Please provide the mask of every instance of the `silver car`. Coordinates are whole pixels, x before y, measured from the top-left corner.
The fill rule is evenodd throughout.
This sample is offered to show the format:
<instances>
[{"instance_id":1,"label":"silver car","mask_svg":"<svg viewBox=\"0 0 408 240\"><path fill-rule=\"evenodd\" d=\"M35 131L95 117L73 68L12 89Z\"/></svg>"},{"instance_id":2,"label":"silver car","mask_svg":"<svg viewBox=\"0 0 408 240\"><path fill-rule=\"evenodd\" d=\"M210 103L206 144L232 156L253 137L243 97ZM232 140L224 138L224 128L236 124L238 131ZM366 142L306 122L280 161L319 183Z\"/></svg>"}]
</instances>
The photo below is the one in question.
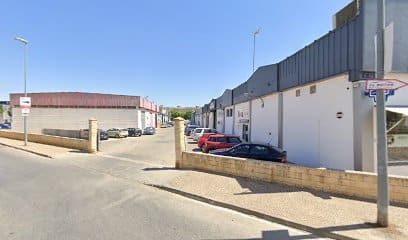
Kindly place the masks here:
<instances>
[{"instance_id":1,"label":"silver car","mask_svg":"<svg viewBox=\"0 0 408 240\"><path fill-rule=\"evenodd\" d=\"M109 137L121 138L128 137L128 130L126 129L112 128L106 131L107 132Z\"/></svg>"}]
</instances>

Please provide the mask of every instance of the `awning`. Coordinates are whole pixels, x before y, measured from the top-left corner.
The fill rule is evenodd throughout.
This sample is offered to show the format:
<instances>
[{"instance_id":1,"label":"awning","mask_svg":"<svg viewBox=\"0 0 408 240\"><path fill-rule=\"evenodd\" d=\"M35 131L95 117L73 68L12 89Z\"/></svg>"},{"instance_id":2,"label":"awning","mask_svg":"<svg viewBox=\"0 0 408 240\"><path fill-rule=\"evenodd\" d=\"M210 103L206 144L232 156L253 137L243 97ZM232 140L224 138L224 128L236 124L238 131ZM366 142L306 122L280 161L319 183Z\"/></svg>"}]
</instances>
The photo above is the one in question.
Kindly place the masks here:
<instances>
[{"instance_id":1,"label":"awning","mask_svg":"<svg viewBox=\"0 0 408 240\"><path fill-rule=\"evenodd\" d=\"M386 110L389 111L396 113L402 114L406 116L408 116L408 107L387 107Z\"/></svg>"}]
</instances>

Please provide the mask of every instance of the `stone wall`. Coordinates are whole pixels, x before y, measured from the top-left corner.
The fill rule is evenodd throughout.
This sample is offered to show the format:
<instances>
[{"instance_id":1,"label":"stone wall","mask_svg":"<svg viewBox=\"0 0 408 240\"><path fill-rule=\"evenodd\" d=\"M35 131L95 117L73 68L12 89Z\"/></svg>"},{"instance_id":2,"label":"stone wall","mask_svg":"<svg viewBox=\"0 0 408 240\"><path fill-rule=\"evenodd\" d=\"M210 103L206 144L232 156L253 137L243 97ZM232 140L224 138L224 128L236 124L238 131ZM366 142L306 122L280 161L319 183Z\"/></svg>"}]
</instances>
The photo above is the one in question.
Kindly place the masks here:
<instances>
[{"instance_id":1,"label":"stone wall","mask_svg":"<svg viewBox=\"0 0 408 240\"><path fill-rule=\"evenodd\" d=\"M181 169L194 169L226 174L269 182L275 182L288 185L318 190L326 192L362 198L366 199L375 200L377 195L377 177L374 173L351 171L340 171L314 168L310 168L293 165L253 160L248 160L230 157L224 157L207 154L198 153L182 152L182 157L180 165ZM403 177L389 176L390 194L390 201L395 202L408 204L408 177Z\"/></svg>"},{"instance_id":2,"label":"stone wall","mask_svg":"<svg viewBox=\"0 0 408 240\"><path fill-rule=\"evenodd\" d=\"M46 135L38 134L28 134L28 141L38 143L56 146L80 150L89 151L88 146L88 141L86 140L78 139L63 137ZM19 132L5 131L0 131L0 137L8 138L13 139L20 140L24 140L24 134Z\"/></svg>"}]
</instances>

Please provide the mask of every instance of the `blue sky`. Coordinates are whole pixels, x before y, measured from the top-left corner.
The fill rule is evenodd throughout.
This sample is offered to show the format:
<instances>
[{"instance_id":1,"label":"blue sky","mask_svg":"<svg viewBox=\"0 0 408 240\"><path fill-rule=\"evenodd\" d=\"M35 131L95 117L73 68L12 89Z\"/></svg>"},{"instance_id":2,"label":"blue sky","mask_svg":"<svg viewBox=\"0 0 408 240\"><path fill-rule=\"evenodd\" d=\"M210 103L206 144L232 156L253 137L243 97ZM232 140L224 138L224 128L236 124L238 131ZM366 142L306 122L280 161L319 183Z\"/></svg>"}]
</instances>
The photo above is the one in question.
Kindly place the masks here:
<instances>
[{"instance_id":1,"label":"blue sky","mask_svg":"<svg viewBox=\"0 0 408 240\"><path fill-rule=\"evenodd\" d=\"M271 64L280 61L331 30L332 15L347 4L351 0L251 0L232 0L228 1L212 0L135 1L73 0L36 0L1 0L0 9L0 100L7 100L9 92L23 92L23 47L12 39L16 36L21 36L29 40L28 75L28 92L67 91L96 92L147 96L155 102L169 106L193 106L208 103L211 98L220 96L226 88L233 88L249 78L252 71L252 33L258 26L262 29L257 41L256 66Z\"/></svg>"}]
</instances>

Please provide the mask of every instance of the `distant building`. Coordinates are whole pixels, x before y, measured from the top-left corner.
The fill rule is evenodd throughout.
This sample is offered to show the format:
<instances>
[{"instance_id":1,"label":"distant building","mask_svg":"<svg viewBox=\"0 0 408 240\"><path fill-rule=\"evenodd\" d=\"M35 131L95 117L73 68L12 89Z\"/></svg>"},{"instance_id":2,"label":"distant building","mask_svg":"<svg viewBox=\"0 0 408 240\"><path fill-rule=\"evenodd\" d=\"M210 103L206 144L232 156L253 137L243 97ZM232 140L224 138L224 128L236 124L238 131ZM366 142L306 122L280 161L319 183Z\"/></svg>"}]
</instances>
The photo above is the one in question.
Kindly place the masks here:
<instances>
[{"instance_id":1,"label":"distant building","mask_svg":"<svg viewBox=\"0 0 408 240\"><path fill-rule=\"evenodd\" d=\"M88 128L88 118L96 118L98 121L98 128L106 130L110 128L126 128L133 127L144 128L150 126L157 127L160 110L158 105L143 97L137 96L133 96L106 94L74 92L52 92L48 93L27 93L31 97L32 107L28 119L28 131L34 133L42 133L44 129L57 129L76 130ZM20 93L10 94L13 117L12 122L12 129L16 131L23 131L23 119L19 102L19 98L24 95Z\"/></svg>"}]
</instances>

